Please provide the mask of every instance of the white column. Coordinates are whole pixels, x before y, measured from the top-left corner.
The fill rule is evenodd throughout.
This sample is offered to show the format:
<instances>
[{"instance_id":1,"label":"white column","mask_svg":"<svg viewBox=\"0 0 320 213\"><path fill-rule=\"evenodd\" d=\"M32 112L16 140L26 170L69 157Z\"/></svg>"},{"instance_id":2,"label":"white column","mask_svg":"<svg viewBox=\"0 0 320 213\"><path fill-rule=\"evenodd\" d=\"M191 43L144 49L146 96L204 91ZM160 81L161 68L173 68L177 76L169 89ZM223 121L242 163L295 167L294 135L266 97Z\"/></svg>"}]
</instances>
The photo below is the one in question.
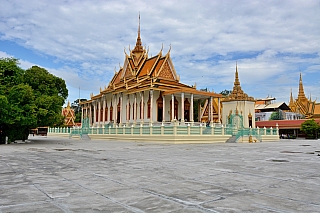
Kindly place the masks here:
<instances>
[{"instance_id":1,"label":"white column","mask_svg":"<svg viewBox=\"0 0 320 213\"><path fill-rule=\"evenodd\" d=\"M141 104L142 102L141 108L141 112L142 110L141 115L141 121L144 121L144 92L141 92Z\"/></svg>"},{"instance_id":2,"label":"white column","mask_svg":"<svg viewBox=\"0 0 320 213\"><path fill-rule=\"evenodd\" d=\"M90 103L89 108L89 122L91 126L93 122L92 121L92 103Z\"/></svg>"},{"instance_id":3,"label":"white column","mask_svg":"<svg viewBox=\"0 0 320 213\"><path fill-rule=\"evenodd\" d=\"M181 93L181 121L184 122L184 93Z\"/></svg>"},{"instance_id":4,"label":"white column","mask_svg":"<svg viewBox=\"0 0 320 213\"><path fill-rule=\"evenodd\" d=\"M174 120L175 119L174 114L174 94L172 94L172 98L171 96L172 100L171 109L171 117L172 119L170 120Z\"/></svg>"},{"instance_id":5,"label":"white column","mask_svg":"<svg viewBox=\"0 0 320 213\"><path fill-rule=\"evenodd\" d=\"M220 116L220 98L218 98L218 114L219 124L221 119Z\"/></svg>"},{"instance_id":6,"label":"white column","mask_svg":"<svg viewBox=\"0 0 320 213\"><path fill-rule=\"evenodd\" d=\"M103 117L102 121L103 119L103 124L105 124L105 116L106 102L105 97L103 97Z\"/></svg>"},{"instance_id":7,"label":"white column","mask_svg":"<svg viewBox=\"0 0 320 213\"><path fill-rule=\"evenodd\" d=\"M190 108L190 121L193 122L194 120L194 118L193 109L194 111L193 106L193 101L194 97L192 93L191 95L191 99Z\"/></svg>"},{"instance_id":8,"label":"white column","mask_svg":"<svg viewBox=\"0 0 320 213\"><path fill-rule=\"evenodd\" d=\"M100 125L101 119L101 101L99 98L98 107L98 125Z\"/></svg>"},{"instance_id":9,"label":"white column","mask_svg":"<svg viewBox=\"0 0 320 213\"><path fill-rule=\"evenodd\" d=\"M123 106L122 108L123 98L123 94L120 94L120 122L122 125L122 110Z\"/></svg>"},{"instance_id":10,"label":"white column","mask_svg":"<svg viewBox=\"0 0 320 213\"><path fill-rule=\"evenodd\" d=\"M130 120L130 115L129 117L130 111L129 105L130 103L130 98L128 94L126 97L127 98L126 103L126 122L128 123Z\"/></svg>"},{"instance_id":11,"label":"white column","mask_svg":"<svg viewBox=\"0 0 320 213\"><path fill-rule=\"evenodd\" d=\"M108 100L106 100L106 106L108 109L106 113L107 113L107 114L106 118L107 116L107 121L110 122L110 106L111 106L110 104L108 108ZM111 101L112 101L112 100L111 99Z\"/></svg>"},{"instance_id":12,"label":"white column","mask_svg":"<svg viewBox=\"0 0 320 213\"><path fill-rule=\"evenodd\" d=\"M153 90L150 90L150 100L151 98L150 103L150 121L152 124L153 120Z\"/></svg>"},{"instance_id":13,"label":"white column","mask_svg":"<svg viewBox=\"0 0 320 213\"><path fill-rule=\"evenodd\" d=\"M82 126L84 114L84 106L80 109L82 109L81 118L81 126Z\"/></svg>"},{"instance_id":14,"label":"white column","mask_svg":"<svg viewBox=\"0 0 320 213\"><path fill-rule=\"evenodd\" d=\"M136 122L137 114L137 101L136 92L134 95L134 105L133 110L134 110L133 115L134 119L133 117L134 120L134 124Z\"/></svg>"},{"instance_id":15,"label":"white column","mask_svg":"<svg viewBox=\"0 0 320 213\"><path fill-rule=\"evenodd\" d=\"M213 97L210 97L210 122L213 122Z\"/></svg>"},{"instance_id":16,"label":"white column","mask_svg":"<svg viewBox=\"0 0 320 213\"><path fill-rule=\"evenodd\" d=\"M96 121L96 102L94 102L94 117L93 115L94 118L93 125Z\"/></svg>"},{"instance_id":17,"label":"white column","mask_svg":"<svg viewBox=\"0 0 320 213\"><path fill-rule=\"evenodd\" d=\"M113 117L114 123L117 123L117 95L114 95L114 99L113 112Z\"/></svg>"},{"instance_id":18,"label":"white column","mask_svg":"<svg viewBox=\"0 0 320 213\"><path fill-rule=\"evenodd\" d=\"M163 102L163 111L162 115L163 113L162 118L163 116L162 121L165 121L165 117L166 113L164 112L166 112L165 105L165 96L164 95L162 96Z\"/></svg>"}]
</instances>

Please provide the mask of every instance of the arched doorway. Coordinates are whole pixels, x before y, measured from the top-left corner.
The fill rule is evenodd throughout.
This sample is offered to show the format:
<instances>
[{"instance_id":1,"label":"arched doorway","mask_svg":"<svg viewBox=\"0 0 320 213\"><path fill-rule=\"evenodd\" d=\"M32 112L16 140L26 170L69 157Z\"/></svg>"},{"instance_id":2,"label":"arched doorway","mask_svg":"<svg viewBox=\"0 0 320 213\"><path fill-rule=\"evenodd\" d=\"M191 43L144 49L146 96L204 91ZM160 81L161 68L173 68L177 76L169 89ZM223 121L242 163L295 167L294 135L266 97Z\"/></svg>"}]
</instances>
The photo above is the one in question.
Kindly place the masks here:
<instances>
[{"instance_id":1,"label":"arched doorway","mask_svg":"<svg viewBox=\"0 0 320 213\"><path fill-rule=\"evenodd\" d=\"M156 102L157 104L157 120L158 122L162 122L164 120L163 117L163 99L162 94L160 91L159 97Z\"/></svg>"},{"instance_id":2,"label":"arched doorway","mask_svg":"<svg viewBox=\"0 0 320 213\"><path fill-rule=\"evenodd\" d=\"M184 117L185 121L190 121L190 103L187 98L186 100L185 98L184 105Z\"/></svg>"},{"instance_id":3,"label":"arched doorway","mask_svg":"<svg viewBox=\"0 0 320 213\"><path fill-rule=\"evenodd\" d=\"M120 112L121 106L120 108L121 100L119 97L119 101L117 107L117 123L120 123L120 119L121 113Z\"/></svg>"}]
</instances>

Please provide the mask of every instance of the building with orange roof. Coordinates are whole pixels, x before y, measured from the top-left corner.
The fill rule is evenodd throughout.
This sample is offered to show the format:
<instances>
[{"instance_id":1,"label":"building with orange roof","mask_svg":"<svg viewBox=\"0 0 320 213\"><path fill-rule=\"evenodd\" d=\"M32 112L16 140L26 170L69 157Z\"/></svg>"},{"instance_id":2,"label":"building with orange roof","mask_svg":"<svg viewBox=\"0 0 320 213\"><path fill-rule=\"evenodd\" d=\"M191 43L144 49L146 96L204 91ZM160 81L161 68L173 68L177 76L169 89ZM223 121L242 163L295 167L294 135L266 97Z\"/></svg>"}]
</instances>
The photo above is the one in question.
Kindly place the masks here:
<instances>
[{"instance_id":1,"label":"building with orange roof","mask_svg":"<svg viewBox=\"0 0 320 213\"><path fill-rule=\"evenodd\" d=\"M305 96L301 73L300 72L299 87L298 96L295 100L293 97L292 92L291 90L289 105L291 112L293 112L301 114L307 119L312 118L320 118L320 103L316 103L316 100L311 100L311 94L309 99Z\"/></svg>"},{"instance_id":2,"label":"building with orange roof","mask_svg":"<svg viewBox=\"0 0 320 213\"><path fill-rule=\"evenodd\" d=\"M123 65L113 76L108 86L100 90L100 94L92 95L90 100L82 102L82 116L89 119L90 126L94 126L99 127L111 123L115 124L132 125L139 123L170 122L175 120L179 120L183 122L194 122L194 101L199 99L198 103L205 103L198 106L198 121L203 122L220 123L220 99L223 95L210 92L197 90L195 86L186 85L180 82L180 78L176 71L170 55L171 46L167 53L163 54L161 49L159 53L153 57L149 57L147 51L142 45L140 33L140 15L139 20L138 34L135 47L128 55L125 51L125 57Z\"/></svg>"}]
</instances>

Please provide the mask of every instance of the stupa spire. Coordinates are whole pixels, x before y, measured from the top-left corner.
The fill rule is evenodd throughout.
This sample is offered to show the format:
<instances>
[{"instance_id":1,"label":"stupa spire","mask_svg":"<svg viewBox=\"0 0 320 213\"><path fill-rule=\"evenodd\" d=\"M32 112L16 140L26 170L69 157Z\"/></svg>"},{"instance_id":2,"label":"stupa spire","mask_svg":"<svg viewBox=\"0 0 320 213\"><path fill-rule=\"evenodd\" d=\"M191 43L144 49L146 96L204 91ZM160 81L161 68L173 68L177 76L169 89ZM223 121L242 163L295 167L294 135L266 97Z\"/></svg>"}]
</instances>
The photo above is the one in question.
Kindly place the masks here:
<instances>
[{"instance_id":1,"label":"stupa spire","mask_svg":"<svg viewBox=\"0 0 320 213\"><path fill-rule=\"evenodd\" d=\"M249 97L242 89L240 85L239 75L238 72L237 64L236 62L236 67L235 78L234 85L233 89L231 93L228 97L226 97L225 101L242 100L254 101L253 97Z\"/></svg>"},{"instance_id":2,"label":"stupa spire","mask_svg":"<svg viewBox=\"0 0 320 213\"><path fill-rule=\"evenodd\" d=\"M302 79L302 74L300 73L299 88L298 96L298 100L303 100L307 99L305 95L304 90Z\"/></svg>"},{"instance_id":3,"label":"stupa spire","mask_svg":"<svg viewBox=\"0 0 320 213\"><path fill-rule=\"evenodd\" d=\"M236 63L236 68L235 77L234 86L240 86L240 83L238 74L237 61Z\"/></svg>"},{"instance_id":4,"label":"stupa spire","mask_svg":"<svg viewBox=\"0 0 320 213\"><path fill-rule=\"evenodd\" d=\"M138 31L138 35L135 48L134 49L132 52L134 53L143 52L143 48L140 35L140 15L139 13L139 18Z\"/></svg>"},{"instance_id":5,"label":"stupa spire","mask_svg":"<svg viewBox=\"0 0 320 213\"><path fill-rule=\"evenodd\" d=\"M292 89L291 88L290 100L289 105L294 104L294 101L292 93Z\"/></svg>"}]
</instances>

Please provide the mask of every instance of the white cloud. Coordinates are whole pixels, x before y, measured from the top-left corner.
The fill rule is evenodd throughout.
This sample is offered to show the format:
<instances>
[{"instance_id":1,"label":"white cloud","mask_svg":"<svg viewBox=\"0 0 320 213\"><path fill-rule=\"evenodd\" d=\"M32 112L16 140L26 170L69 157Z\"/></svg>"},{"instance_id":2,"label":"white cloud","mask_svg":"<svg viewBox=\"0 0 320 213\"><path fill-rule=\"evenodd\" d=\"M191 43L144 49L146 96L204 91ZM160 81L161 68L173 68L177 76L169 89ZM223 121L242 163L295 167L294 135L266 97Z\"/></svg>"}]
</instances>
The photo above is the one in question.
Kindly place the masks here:
<instances>
[{"instance_id":1,"label":"white cloud","mask_svg":"<svg viewBox=\"0 0 320 213\"><path fill-rule=\"evenodd\" d=\"M56 69L49 69L54 73L64 78L70 87L78 88L80 84L87 90L91 89L95 94L99 92L98 88L108 84L116 67L123 63L124 58L123 47L128 52L129 44L132 50L136 41L138 22L138 14L141 13L141 35L143 44L148 46L152 55L158 54L163 43L165 53L171 43L172 47L171 54L175 67L183 83L190 84L197 82L198 88L210 87L217 92L226 89L232 89L235 69L235 62L238 61L241 84L249 95L258 96L266 96L270 93L282 98L282 93L287 92L289 87L296 84L300 69L309 75L316 75L319 82L320 40L319 15L320 3L316 1L253 1L245 0L240 2L235 0L223 1L200 1L190 0L182 2L166 0L160 2L132 1L66 1L60 0L54 1L44 0L17 1L3 1L0 10L0 19L6 21L0 22L0 39L14 41L25 47L53 57L66 66Z\"/></svg>"}]
</instances>

